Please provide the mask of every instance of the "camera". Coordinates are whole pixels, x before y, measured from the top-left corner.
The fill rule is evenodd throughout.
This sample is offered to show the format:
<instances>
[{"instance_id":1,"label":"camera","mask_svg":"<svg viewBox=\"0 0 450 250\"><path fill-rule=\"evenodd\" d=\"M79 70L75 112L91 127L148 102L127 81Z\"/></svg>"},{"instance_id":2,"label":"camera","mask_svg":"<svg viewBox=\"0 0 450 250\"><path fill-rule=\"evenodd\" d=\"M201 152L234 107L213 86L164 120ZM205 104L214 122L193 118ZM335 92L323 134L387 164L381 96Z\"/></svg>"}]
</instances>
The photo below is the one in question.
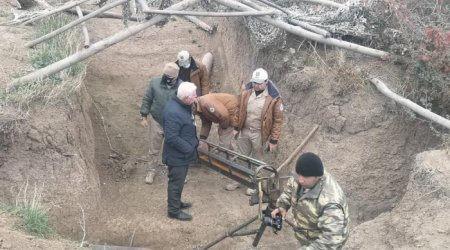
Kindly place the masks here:
<instances>
[{"instance_id":1,"label":"camera","mask_svg":"<svg viewBox=\"0 0 450 250\"><path fill-rule=\"evenodd\" d=\"M264 224L273 228L277 231L281 230L282 226L282 218L281 214L278 213L276 216L276 218L273 218L269 215L265 215L263 219Z\"/></svg>"}]
</instances>

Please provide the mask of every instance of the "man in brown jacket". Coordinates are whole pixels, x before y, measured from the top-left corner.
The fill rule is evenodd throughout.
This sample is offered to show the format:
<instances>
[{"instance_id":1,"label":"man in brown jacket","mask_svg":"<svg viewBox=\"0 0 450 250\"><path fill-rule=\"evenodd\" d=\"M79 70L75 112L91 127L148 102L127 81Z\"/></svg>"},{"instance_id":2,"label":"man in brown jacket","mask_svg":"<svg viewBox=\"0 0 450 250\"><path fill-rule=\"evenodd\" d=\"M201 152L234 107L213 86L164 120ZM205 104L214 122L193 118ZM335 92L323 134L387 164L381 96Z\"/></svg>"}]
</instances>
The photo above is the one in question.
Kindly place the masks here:
<instances>
[{"instance_id":1,"label":"man in brown jacket","mask_svg":"<svg viewBox=\"0 0 450 250\"><path fill-rule=\"evenodd\" d=\"M239 151L243 154L263 161L264 153L276 151L283 123L283 106L281 97L279 91L272 81L268 79L268 74L264 69L258 68L253 73L250 82L245 85L241 97L239 115L239 123L235 133L239 133L238 140ZM226 186L226 190L233 190L240 186L237 182ZM251 195L252 190L247 190L246 194Z\"/></svg>"},{"instance_id":2,"label":"man in brown jacket","mask_svg":"<svg viewBox=\"0 0 450 250\"><path fill-rule=\"evenodd\" d=\"M232 149L233 128L238 127L239 100L236 96L225 93L211 93L197 98L197 102L195 112L200 117L202 124L200 134L200 139L206 140L208 137L211 129L212 123L218 123L219 146L226 147L224 148ZM204 142L200 142L199 148L206 146Z\"/></svg>"},{"instance_id":3,"label":"man in brown jacket","mask_svg":"<svg viewBox=\"0 0 450 250\"><path fill-rule=\"evenodd\" d=\"M188 51L183 50L178 53L177 59L178 59L175 63L179 66L180 70L179 71L178 78L182 80L182 81L186 81L194 83L197 87L197 96L199 97L205 95L209 93L209 88L210 86L208 73L205 65L201 62L196 60L190 55Z\"/></svg>"}]
</instances>

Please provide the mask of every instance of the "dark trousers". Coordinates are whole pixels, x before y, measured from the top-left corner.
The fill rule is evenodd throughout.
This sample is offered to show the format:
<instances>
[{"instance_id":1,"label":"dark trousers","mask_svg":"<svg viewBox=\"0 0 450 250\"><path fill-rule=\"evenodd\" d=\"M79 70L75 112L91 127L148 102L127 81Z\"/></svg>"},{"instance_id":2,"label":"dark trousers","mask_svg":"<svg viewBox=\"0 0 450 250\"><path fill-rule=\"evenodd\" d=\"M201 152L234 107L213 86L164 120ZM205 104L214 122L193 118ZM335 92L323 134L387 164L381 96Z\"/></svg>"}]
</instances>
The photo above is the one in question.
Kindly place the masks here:
<instances>
[{"instance_id":1,"label":"dark trousers","mask_svg":"<svg viewBox=\"0 0 450 250\"><path fill-rule=\"evenodd\" d=\"M168 176L169 180L168 181L168 190L167 188L168 196L168 200L167 198L168 206L168 213L174 215L180 214L181 198L182 192L184 187L184 183L187 175L188 169L188 165L183 166L178 166L174 167L172 166L168 166L168 171L169 169Z\"/></svg>"}]
</instances>

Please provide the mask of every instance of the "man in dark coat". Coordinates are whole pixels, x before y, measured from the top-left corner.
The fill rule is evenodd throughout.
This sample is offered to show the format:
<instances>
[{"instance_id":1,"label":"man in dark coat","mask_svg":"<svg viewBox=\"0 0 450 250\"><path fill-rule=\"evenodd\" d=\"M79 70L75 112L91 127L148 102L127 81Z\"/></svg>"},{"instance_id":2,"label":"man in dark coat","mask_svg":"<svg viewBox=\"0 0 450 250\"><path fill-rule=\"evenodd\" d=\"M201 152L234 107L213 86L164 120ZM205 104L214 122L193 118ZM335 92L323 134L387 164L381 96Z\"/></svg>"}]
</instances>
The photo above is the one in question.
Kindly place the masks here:
<instances>
[{"instance_id":1,"label":"man in dark coat","mask_svg":"<svg viewBox=\"0 0 450 250\"><path fill-rule=\"evenodd\" d=\"M187 202L182 202L181 197L188 170L189 164L197 162L198 158L197 148L199 143L197 136L196 128L192 111L192 105L196 100L196 85L190 82L182 82L178 88L177 96L173 98L167 103L163 113L163 126L165 138L163 149L163 163L167 165L169 170L168 175L168 217L184 221L188 221L192 220L192 216L181 210L189 208L193 205Z\"/></svg>"}]
</instances>

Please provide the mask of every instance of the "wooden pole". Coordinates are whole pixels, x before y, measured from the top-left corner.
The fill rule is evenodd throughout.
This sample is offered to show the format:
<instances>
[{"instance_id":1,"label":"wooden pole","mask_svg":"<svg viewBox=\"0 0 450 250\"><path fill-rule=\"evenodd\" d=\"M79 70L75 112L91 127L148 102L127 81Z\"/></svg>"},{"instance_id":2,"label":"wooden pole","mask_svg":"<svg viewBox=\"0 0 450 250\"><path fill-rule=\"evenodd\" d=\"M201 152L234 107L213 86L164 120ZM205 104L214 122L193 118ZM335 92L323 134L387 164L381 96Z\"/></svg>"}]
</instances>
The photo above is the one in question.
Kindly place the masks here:
<instances>
[{"instance_id":1,"label":"wooden pole","mask_svg":"<svg viewBox=\"0 0 450 250\"><path fill-rule=\"evenodd\" d=\"M325 30L314 26L306 22L293 19L294 18L291 18L287 21L291 24L296 25L313 32L321 35L326 38L330 37L332 35L327 31Z\"/></svg>"},{"instance_id":2,"label":"wooden pole","mask_svg":"<svg viewBox=\"0 0 450 250\"><path fill-rule=\"evenodd\" d=\"M8 84L7 90L13 88L19 84L24 82L28 82L43 79L75 64L103 50L136 34L167 18L167 16L157 15L151 19L142 23L126 28L115 34L91 45L89 49L82 50L70 56L43 68L37 70L27 75L17 79ZM199 2L201 0L185 0L166 8L172 10L180 10L188 8L191 5Z\"/></svg>"},{"instance_id":3,"label":"wooden pole","mask_svg":"<svg viewBox=\"0 0 450 250\"><path fill-rule=\"evenodd\" d=\"M278 5L266 0L256 0L263 3L271 7L281 11L289 16L295 16L295 14L288 10Z\"/></svg>"},{"instance_id":4,"label":"wooden pole","mask_svg":"<svg viewBox=\"0 0 450 250\"><path fill-rule=\"evenodd\" d=\"M205 65L207 69L208 75L211 75L211 71L213 63L213 57L212 53L209 52L205 54L202 59L202 63Z\"/></svg>"},{"instance_id":5,"label":"wooden pole","mask_svg":"<svg viewBox=\"0 0 450 250\"><path fill-rule=\"evenodd\" d=\"M448 129L450 129L450 120L449 120L430 111L405 98L393 92L380 80L376 78L373 78L369 81L374 84L381 93L398 103L410 109L414 112L434 122L439 124Z\"/></svg>"},{"instance_id":6,"label":"wooden pole","mask_svg":"<svg viewBox=\"0 0 450 250\"><path fill-rule=\"evenodd\" d=\"M150 9L146 1L144 0L137 0L140 5L142 8L143 13L145 11L151 10Z\"/></svg>"},{"instance_id":7,"label":"wooden pole","mask_svg":"<svg viewBox=\"0 0 450 250\"><path fill-rule=\"evenodd\" d=\"M202 29L209 33L211 33L213 32L213 28L212 27L201 20L195 17L191 16L184 16L184 18L185 18L191 22L195 24Z\"/></svg>"},{"instance_id":8,"label":"wooden pole","mask_svg":"<svg viewBox=\"0 0 450 250\"><path fill-rule=\"evenodd\" d=\"M106 18L119 19L123 19L123 15L118 13L112 12L104 12L95 16L95 18ZM82 9L82 11L83 15L87 15L93 12L94 11ZM78 13L74 10L72 10L68 9L70 10L65 10L65 12L73 14L77 14ZM136 16L133 16L129 17L130 22L131 21L138 21Z\"/></svg>"},{"instance_id":9,"label":"wooden pole","mask_svg":"<svg viewBox=\"0 0 450 250\"><path fill-rule=\"evenodd\" d=\"M89 34L87 29L86 24L84 21L81 25L82 25L82 32L84 36L85 39L84 46L85 49L89 48L90 44L90 39ZM76 10L79 17L80 18L84 17L80 7L78 6L76 6Z\"/></svg>"},{"instance_id":10,"label":"wooden pole","mask_svg":"<svg viewBox=\"0 0 450 250\"><path fill-rule=\"evenodd\" d=\"M282 168L291 163L292 161L299 153L308 142L310 139L315 133L319 127L320 126L316 124L306 137L301 143L291 154L277 169L277 172L280 172Z\"/></svg>"},{"instance_id":11,"label":"wooden pole","mask_svg":"<svg viewBox=\"0 0 450 250\"><path fill-rule=\"evenodd\" d=\"M170 15L179 15L196 16L200 16L221 17L232 17L251 16L257 16L272 15L276 13L273 11L255 11L233 12L209 12L187 11L176 11L156 10L152 9L150 10L142 11L145 13L157 14Z\"/></svg>"},{"instance_id":12,"label":"wooden pole","mask_svg":"<svg viewBox=\"0 0 450 250\"><path fill-rule=\"evenodd\" d=\"M389 58L389 53L355 44L340 40L332 38L325 38L320 35L306 30L300 27L291 25L287 23L274 19L264 16L259 17L255 17L262 21L284 30L295 35L303 37L307 39L322 43L328 45L330 45L345 49L352 51L379 58L385 60ZM225 6L241 11L250 11L254 9L233 0L214 0L217 2Z\"/></svg>"},{"instance_id":13,"label":"wooden pole","mask_svg":"<svg viewBox=\"0 0 450 250\"><path fill-rule=\"evenodd\" d=\"M25 25L36 21L41 19L66 10L79 5L85 2L90 1L88 0L79 0L81 1L72 2L68 4L62 6L58 8L51 10L51 11L36 17L29 20L23 23L23 25Z\"/></svg>"},{"instance_id":14,"label":"wooden pole","mask_svg":"<svg viewBox=\"0 0 450 250\"><path fill-rule=\"evenodd\" d=\"M105 11L115 7L128 1L129 0L118 0L102 7L95 11L89 14L66 25L41 37L26 44L26 46L31 48L32 47L57 35L77 25Z\"/></svg>"},{"instance_id":15,"label":"wooden pole","mask_svg":"<svg viewBox=\"0 0 450 250\"><path fill-rule=\"evenodd\" d=\"M336 8L340 8L345 6L345 5L337 3L332 1L324 0L301 0L305 2L313 3L321 5L323 5Z\"/></svg>"}]
</instances>

